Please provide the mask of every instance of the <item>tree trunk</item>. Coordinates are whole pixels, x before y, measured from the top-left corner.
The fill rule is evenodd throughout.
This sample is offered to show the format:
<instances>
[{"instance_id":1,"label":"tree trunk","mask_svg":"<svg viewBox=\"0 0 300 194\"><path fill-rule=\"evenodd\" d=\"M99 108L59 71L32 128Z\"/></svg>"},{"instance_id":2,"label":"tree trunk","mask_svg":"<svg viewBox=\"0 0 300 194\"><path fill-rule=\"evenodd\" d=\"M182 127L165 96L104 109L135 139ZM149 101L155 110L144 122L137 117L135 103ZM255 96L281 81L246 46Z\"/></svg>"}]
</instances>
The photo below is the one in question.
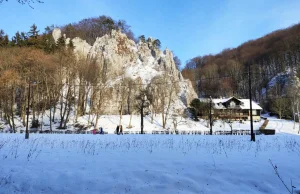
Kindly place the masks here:
<instances>
[{"instance_id":1,"label":"tree trunk","mask_svg":"<svg viewBox=\"0 0 300 194\"><path fill-rule=\"evenodd\" d=\"M133 113L131 111L130 115L130 119L129 123L128 128L132 128L132 123L131 125L132 121L132 115Z\"/></svg>"},{"instance_id":2,"label":"tree trunk","mask_svg":"<svg viewBox=\"0 0 300 194\"><path fill-rule=\"evenodd\" d=\"M27 125L26 124L26 119L25 121L26 117L24 116L26 116L25 112L26 114L25 110L26 112L26 104L24 103L22 103L21 117L23 126Z\"/></svg>"},{"instance_id":3,"label":"tree trunk","mask_svg":"<svg viewBox=\"0 0 300 194\"><path fill-rule=\"evenodd\" d=\"M294 122L293 129L295 129L296 120L295 109L294 104L292 104L292 110L293 118Z\"/></svg>"},{"instance_id":4,"label":"tree trunk","mask_svg":"<svg viewBox=\"0 0 300 194\"><path fill-rule=\"evenodd\" d=\"M300 113L299 108L299 104L300 102L298 102L297 105L297 110L298 120L299 126L298 124L299 129L298 130L298 135L300 132L300 114L299 116Z\"/></svg>"},{"instance_id":5,"label":"tree trunk","mask_svg":"<svg viewBox=\"0 0 300 194\"><path fill-rule=\"evenodd\" d=\"M35 106L34 91L33 86L32 89L31 96L32 100L31 98L32 112L32 117L33 115L32 121L34 121L36 119L35 116L36 111Z\"/></svg>"},{"instance_id":6,"label":"tree trunk","mask_svg":"<svg viewBox=\"0 0 300 194\"><path fill-rule=\"evenodd\" d=\"M120 113L119 125L122 125L122 118L123 108L123 104L121 104Z\"/></svg>"},{"instance_id":7,"label":"tree trunk","mask_svg":"<svg viewBox=\"0 0 300 194\"><path fill-rule=\"evenodd\" d=\"M71 111L71 107L69 105L66 117L64 120L64 124L63 128L66 129L66 127L69 117Z\"/></svg>"},{"instance_id":8,"label":"tree trunk","mask_svg":"<svg viewBox=\"0 0 300 194\"><path fill-rule=\"evenodd\" d=\"M50 106L50 116L49 120L50 124L50 131L52 131L52 120L51 115L52 111Z\"/></svg>"},{"instance_id":9,"label":"tree trunk","mask_svg":"<svg viewBox=\"0 0 300 194\"><path fill-rule=\"evenodd\" d=\"M154 113L152 111L151 118L151 124L153 124L154 120Z\"/></svg>"},{"instance_id":10,"label":"tree trunk","mask_svg":"<svg viewBox=\"0 0 300 194\"><path fill-rule=\"evenodd\" d=\"M5 118L5 119L8 123L10 127L11 130L13 128L11 122L11 120L9 119L11 119L9 115L8 115L6 112L4 116Z\"/></svg>"},{"instance_id":11,"label":"tree trunk","mask_svg":"<svg viewBox=\"0 0 300 194\"><path fill-rule=\"evenodd\" d=\"M53 113L52 118L49 119L52 119L52 122L56 121L55 120L56 106L55 104L53 108Z\"/></svg>"},{"instance_id":12,"label":"tree trunk","mask_svg":"<svg viewBox=\"0 0 300 194\"><path fill-rule=\"evenodd\" d=\"M43 129L43 121L44 115L44 111L42 111L41 124L41 132Z\"/></svg>"},{"instance_id":13,"label":"tree trunk","mask_svg":"<svg viewBox=\"0 0 300 194\"><path fill-rule=\"evenodd\" d=\"M143 110L144 106L143 108L144 104L145 103L142 103L141 112L141 134L145 133L143 131L144 126L143 119Z\"/></svg>"},{"instance_id":14,"label":"tree trunk","mask_svg":"<svg viewBox=\"0 0 300 194\"><path fill-rule=\"evenodd\" d=\"M165 116L163 111L162 113L162 123L164 130L165 128Z\"/></svg>"},{"instance_id":15,"label":"tree trunk","mask_svg":"<svg viewBox=\"0 0 300 194\"><path fill-rule=\"evenodd\" d=\"M95 128L98 128L98 124L100 115L97 111L96 115Z\"/></svg>"},{"instance_id":16,"label":"tree trunk","mask_svg":"<svg viewBox=\"0 0 300 194\"><path fill-rule=\"evenodd\" d=\"M12 97L11 101L12 99L11 104L11 109L12 121L12 125L14 133L16 133L14 119L14 109L15 95L14 88L12 88Z\"/></svg>"}]
</instances>

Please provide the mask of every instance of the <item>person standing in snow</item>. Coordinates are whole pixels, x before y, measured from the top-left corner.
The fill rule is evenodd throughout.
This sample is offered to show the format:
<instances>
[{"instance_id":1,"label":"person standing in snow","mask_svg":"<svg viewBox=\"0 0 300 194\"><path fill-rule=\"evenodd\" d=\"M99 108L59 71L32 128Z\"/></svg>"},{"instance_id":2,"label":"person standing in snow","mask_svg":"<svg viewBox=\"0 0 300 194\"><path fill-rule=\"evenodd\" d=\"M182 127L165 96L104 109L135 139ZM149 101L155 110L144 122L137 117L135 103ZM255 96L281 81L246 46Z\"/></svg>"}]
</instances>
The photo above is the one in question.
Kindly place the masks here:
<instances>
[{"instance_id":1,"label":"person standing in snow","mask_svg":"<svg viewBox=\"0 0 300 194\"><path fill-rule=\"evenodd\" d=\"M103 128L101 126L99 129L100 134L103 134Z\"/></svg>"},{"instance_id":2,"label":"person standing in snow","mask_svg":"<svg viewBox=\"0 0 300 194\"><path fill-rule=\"evenodd\" d=\"M124 135L123 134L123 128L121 124L120 126L120 134Z\"/></svg>"},{"instance_id":3,"label":"person standing in snow","mask_svg":"<svg viewBox=\"0 0 300 194\"><path fill-rule=\"evenodd\" d=\"M117 135L119 135L119 125L117 125L116 132Z\"/></svg>"}]
</instances>

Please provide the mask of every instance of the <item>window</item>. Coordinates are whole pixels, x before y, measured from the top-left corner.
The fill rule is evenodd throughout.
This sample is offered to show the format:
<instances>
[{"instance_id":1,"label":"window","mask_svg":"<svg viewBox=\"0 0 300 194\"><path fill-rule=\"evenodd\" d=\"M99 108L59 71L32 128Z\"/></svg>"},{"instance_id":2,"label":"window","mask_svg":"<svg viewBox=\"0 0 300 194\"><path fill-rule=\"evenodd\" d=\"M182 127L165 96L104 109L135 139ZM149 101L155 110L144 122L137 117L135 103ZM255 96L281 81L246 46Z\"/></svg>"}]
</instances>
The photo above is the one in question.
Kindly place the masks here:
<instances>
[{"instance_id":1,"label":"window","mask_svg":"<svg viewBox=\"0 0 300 194\"><path fill-rule=\"evenodd\" d=\"M235 107L236 105L234 101L231 101L229 106L231 107Z\"/></svg>"}]
</instances>

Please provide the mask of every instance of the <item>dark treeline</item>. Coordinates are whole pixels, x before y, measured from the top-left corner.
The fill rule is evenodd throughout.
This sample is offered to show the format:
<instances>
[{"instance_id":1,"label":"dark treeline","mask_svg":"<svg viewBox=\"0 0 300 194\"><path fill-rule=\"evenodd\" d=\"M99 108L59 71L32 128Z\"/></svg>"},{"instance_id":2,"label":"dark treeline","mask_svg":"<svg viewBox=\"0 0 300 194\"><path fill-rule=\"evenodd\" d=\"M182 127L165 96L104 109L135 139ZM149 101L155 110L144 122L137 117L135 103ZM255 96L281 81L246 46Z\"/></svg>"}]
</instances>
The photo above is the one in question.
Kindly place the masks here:
<instances>
[{"instance_id":1,"label":"dark treeline","mask_svg":"<svg viewBox=\"0 0 300 194\"><path fill-rule=\"evenodd\" d=\"M236 48L230 49L224 49L221 53L214 55L198 56L187 61L182 73L184 77L193 80L194 87L200 97L206 97L211 96L216 98L221 97L235 96L241 98L248 98L249 94L248 85L248 64L251 68L252 86L252 95L254 100L261 103L267 110L271 110L279 115L291 115L295 108L292 106L294 97L298 95L298 88L294 89L292 93L287 90L293 84L291 78L300 77L300 23L286 29L275 31L259 39L249 41ZM271 80L280 73L288 71L296 73L288 76L282 75L279 77L282 82L277 80L275 85L270 85ZM285 86L290 83L289 87ZM279 111L273 109L281 109Z\"/></svg>"},{"instance_id":2,"label":"dark treeline","mask_svg":"<svg viewBox=\"0 0 300 194\"><path fill-rule=\"evenodd\" d=\"M72 39L76 37L86 40L89 44L93 45L97 37L101 37L106 34L110 34L112 30L120 30L127 35L128 38L135 40L134 35L126 21L122 20L115 21L111 17L105 16L101 16L92 18L84 19L78 22L58 27L61 28L63 34L66 34L67 37ZM37 48L42 49L49 53L54 52L55 48L55 43L52 34L53 29L58 26L51 25L45 28L44 32L41 32L34 23L30 28L28 32L16 32L15 35L10 38L0 26L0 47L11 47L15 46L22 47L30 47L32 46ZM63 38L62 37L60 41L61 43Z\"/></svg>"},{"instance_id":3,"label":"dark treeline","mask_svg":"<svg viewBox=\"0 0 300 194\"><path fill-rule=\"evenodd\" d=\"M97 37L101 37L106 34L109 34L113 29L115 30L119 29L124 33L126 34L129 39L135 40L133 32L131 30L129 25L123 20L117 20L119 21L114 20L110 17L106 16L101 16L99 17L95 17L81 20L81 21L63 26L61 27L63 35L64 34L66 34L66 36L72 39L72 38L79 37L84 40L86 40L91 46L94 43Z\"/></svg>"},{"instance_id":4,"label":"dark treeline","mask_svg":"<svg viewBox=\"0 0 300 194\"><path fill-rule=\"evenodd\" d=\"M4 30L0 29L0 48L10 48L14 47L23 48L33 48L45 51L48 54L53 54L64 42L65 41L63 37L59 39L57 43L56 44L52 36L52 32L53 28L51 27L46 27L44 31L42 33L34 23L30 28L28 32L21 32L17 31L14 36L13 35L10 39L9 37L5 32ZM68 44L72 47L72 43Z\"/></svg>"}]
</instances>

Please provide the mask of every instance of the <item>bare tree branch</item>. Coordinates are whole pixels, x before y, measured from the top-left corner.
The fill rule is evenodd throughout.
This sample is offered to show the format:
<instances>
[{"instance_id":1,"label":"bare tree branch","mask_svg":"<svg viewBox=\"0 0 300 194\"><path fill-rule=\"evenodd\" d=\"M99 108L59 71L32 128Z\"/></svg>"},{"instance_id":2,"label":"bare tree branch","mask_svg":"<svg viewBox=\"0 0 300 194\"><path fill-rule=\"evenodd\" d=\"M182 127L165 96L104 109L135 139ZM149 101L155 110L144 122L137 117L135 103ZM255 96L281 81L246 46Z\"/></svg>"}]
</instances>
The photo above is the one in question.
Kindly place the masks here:
<instances>
[{"instance_id":1,"label":"bare tree branch","mask_svg":"<svg viewBox=\"0 0 300 194\"><path fill-rule=\"evenodd\" d=\"M23 5L26 4L33 9L34 9L32 5L30 4L39 3L45 3L43 1L39 0L16 0L17 2ZM8 2L8 0L0 0L0 4L2 4L4 2Z\"/></svg>"},{"instance_id":2,"label":"bare tree branch","mask_svg":"<svg viewBox=\"0 0 300 194\"><path fill-rule=\"evenodd\" d=\"M292 180L291 181L291 190L289 189L283 180L278 171L278 170L277 166L273 164L271 160L269 158L269 161L275 172L275 173L285 187L290 194L293 194L293 190L295 187L294 185L293 187Z\"/></svg>"}]
</instances>

